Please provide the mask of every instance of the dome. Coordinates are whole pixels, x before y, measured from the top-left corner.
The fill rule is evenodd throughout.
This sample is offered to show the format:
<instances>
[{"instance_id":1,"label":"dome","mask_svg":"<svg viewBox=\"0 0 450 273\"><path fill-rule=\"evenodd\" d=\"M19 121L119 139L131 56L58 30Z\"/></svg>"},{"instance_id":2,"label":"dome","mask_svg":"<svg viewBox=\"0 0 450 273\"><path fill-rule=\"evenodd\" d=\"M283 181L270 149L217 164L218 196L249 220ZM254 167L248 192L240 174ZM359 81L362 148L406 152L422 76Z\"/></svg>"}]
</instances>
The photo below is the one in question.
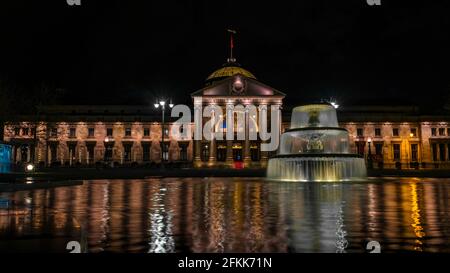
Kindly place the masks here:
<instances>
[{"instance_id":1,"label":"dome","mask_svg":"<svg viewBox=\"0 0 450 273\"><path fill-rule=\"evenodd\" d=\"M210 74L206 80L207 84L208 83L226 78L238 74L240 74L244 76L249 78L256 79L256 78L252 73L245 69L241 68L239 64L232 62L234 63L227 63L221 68L215 71L211 74Z\"/></svg>"}]
</instances>

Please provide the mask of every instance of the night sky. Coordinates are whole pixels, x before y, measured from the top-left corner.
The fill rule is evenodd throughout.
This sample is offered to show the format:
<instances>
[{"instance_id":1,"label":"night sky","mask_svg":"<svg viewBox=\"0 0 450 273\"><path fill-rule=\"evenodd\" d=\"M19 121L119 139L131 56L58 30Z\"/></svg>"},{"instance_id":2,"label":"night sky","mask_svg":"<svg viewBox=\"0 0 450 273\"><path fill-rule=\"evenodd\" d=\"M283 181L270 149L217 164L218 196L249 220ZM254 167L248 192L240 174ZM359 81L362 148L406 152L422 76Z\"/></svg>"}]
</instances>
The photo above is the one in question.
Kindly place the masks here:
<instances>
[{"instance_id":1,"label":"night sky","mask_svg":"<svg viewBox=\"0 0 450 273\"><path fill-rule=\"evenodd\" d=\"M66 0L44 1L1 0L0 8L0 77L24 86L24 92L33 92L32 86L44 84L65 90L61 104L152 104L157 96L172 97L175 103L191 103L189 94L203 87L205 78L224 63L228 55L228 35L226 29L231 27L238 31L235 41L235 54L239 63L254 74L262 82L287 94L286 104L296 104L333 97L341 104L365 104L441 106L450 92L450 10L446 1L421 1L420 6L414 1L392 1L382 0L382 6L368 6L366 0L326 1L319 0L289 1L211 1L204 0L168 1L103 1L81 0L81 6L68 6Z\"/></svg>"}]
</instances>

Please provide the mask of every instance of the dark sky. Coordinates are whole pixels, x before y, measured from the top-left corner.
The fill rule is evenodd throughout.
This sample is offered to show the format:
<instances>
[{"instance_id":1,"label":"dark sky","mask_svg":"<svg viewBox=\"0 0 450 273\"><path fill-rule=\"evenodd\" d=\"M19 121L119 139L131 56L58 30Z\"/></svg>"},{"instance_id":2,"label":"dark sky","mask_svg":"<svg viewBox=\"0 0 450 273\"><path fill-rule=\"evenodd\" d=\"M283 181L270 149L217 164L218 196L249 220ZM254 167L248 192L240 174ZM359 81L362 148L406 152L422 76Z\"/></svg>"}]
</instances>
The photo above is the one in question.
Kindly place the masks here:
<instances>
[{"instance_id":1,"label":"dark sky","mask_svg":"<svg viewBox=\"0 0 450 273\"><path fill-rule=\"evenodd\" d=\"M228 54L227 28L232 27L238 31L235 41L238 62L255 74L259 80L287 94L287 103L294 104L331 97L337 98L341 104L413 104L427 106L441 104L450 90L450 10L446 1L394 1L381 0L382 6L368 6L366 0L242 1L187 0L183 1L103 1L81 0L81 6L68 6L66 0L40 1L2 0L0 6L0 76L28 86L44 83L67 90L65 104L152 104L156 96L172 96L175 103L190 102L189 94L203 87L205 78L224 63Z\"/></svg>"}]
</instances>

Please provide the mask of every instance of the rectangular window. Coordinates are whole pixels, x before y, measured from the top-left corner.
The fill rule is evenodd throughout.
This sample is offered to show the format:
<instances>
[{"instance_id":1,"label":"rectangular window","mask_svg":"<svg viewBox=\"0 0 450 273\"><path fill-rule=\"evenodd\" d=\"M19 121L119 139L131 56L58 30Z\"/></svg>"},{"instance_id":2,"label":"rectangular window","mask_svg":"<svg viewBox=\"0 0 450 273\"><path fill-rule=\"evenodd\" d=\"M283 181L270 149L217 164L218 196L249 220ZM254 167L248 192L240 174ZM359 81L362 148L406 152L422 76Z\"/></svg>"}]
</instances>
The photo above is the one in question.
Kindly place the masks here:
<instances>
[{"instance_id":1,"label":"rectangular window","mask_svg":"<svg viewBox=\"0 0 450 273\"><path fill-rule=\"evenodd\" d=\"M393 136L399 136L399 129L397 128L393 128Z\"/></svg>"},{"instance_id":2,"label":"rectangular window","mask_svg":"<svg viewBox=\"0 0 450 273\"><path fill-rule=\"evenodd\" d=\"M14 130L14 134L15 136L19 136L20 134L20 128L19 127L15 127Z\"/></svg>"},{"instance_id":3,"label":"rectangular window","mask_svg":"<svg viewBox=\"0 0 450 273\"><path fill-rule=\"evenodd\" d=\"M357 128L357 135L358 137L362 137L363 135L363 129L361 128Z\"/></svg>"},{"instance_id":4,"label":"rectangular window","mask_svg":"<svg viewBox=\"0 0 450 273\"><path fill-rule=\"evenodd\" d=\"M144 162L148 162L152 159L150 157L151 145L149 144L144 144L142 145L143 151L143 160Z\"/></svg>"},{"instance_id":5,"label":"rectangular window","mask_svg":"<svg viewBox=\"0 0 450 273\"><path fill-rule=\"evenodd\" d=\"M381 136L381 129L379 128L375 128L375 136L379 136L377 137Z\"/></svg>"},{"instance_id":6,"label":"rectangular window","mask_svg":"<svg viewBox=\"0 0 450 273\"><path fill-rule=\"evenodd\" d=\"M447 128L447 136L450 136L450 128Z\"/></svg>"},{"instance_id":7,"label":"rectangular window","mask_svg":"<svg viewBox=\"0 0 450 273\"><path fill-rule=\"evenodd\" d=\"M202 144L202 150L201 159L203 162L208 161L209 157L209 146L208 144L204 144L203 146Z\"/></svg>"},{"instance_id":8,"label":"rectangular window","mask_svg":"<svg viewBox=\"0 0 450 273\"><path fill-rule=\"evenodd\" d=\"M437 152L437 144L435 143L433 144L432 145L432 149L433 161L438 161Z\"/></svg>"},{"instance_id":9,"label":"rectangular window","mask_svg":"<svg viewBox=\"0 0 450 273\"><path fill-rule=\"evenodd\" d=\"M50 129L50 137L57 137L57 128L54 127Z\"/></svg>"},{"instance_id":10,"label":"rectangular window","mask_svg":"<svg viewBox=\"0 0 450 273\"><path fill-rule=\"evenodd\" d=\"M70 128L70 130L69 134L70 138L75 138L76 136L76 129L74 128Z\"/></svg>"},{"instance_id":11,"label":"rectangular window","mask_svg":"<svg viewBox=\"0 0 450 273\"><path fill-rule=\"evenodd\" d=\"M112 137L113 135L113 128L107 128L107 135L108 137Z\"/></svg>"},{"instance_id":12,"label":"rectangular window","mask_svg":"<svg viewBox=\"0 0 450 273\"><path fill-rule=\"evenodd\" d=\"M32 128L31 129L31 135L34 136L35 136L36 132L36 128L34 127Z\"/></svg>"},{"instance_id":13,"label":"rectangular window","mask_svg":"<svg viewBox=\"0 0 450 273\"><path fill-rule=\"evenodd\" d=\"M150 129L148 128L144 128L144 137L149 137L150 135Z\"/></svg>"},{"instance_id":14,"label":"rectangular window","mask_svg":"<svg viewBox=\"0 0 450 273\"><path fill-rule=\"evenodd\" d=\"M29 128L23 128L23 134L24 136L28 136L29 134Z\"/></svg>"},{"instance_id":15,"label":"rectangular window","mask_svg":"<svg viewBox=\"0 0 450 273\"><path fill-rule=\"evenodd\" d=\"M431 134L432 136L436 136L437 134L437 129L435 128L431 128Z\"/></svg>"},{"instance_id":16,"label":"rectangular window","mask_svg":"<svg viewBox=\"0 0 450 273\"><path fill-rule=\"evenodd\" d=\"M169 159L169 145L168 143L164 143L163 146L163 159L164 161L168 161Z\"/></svg>"},{"instance_id":17,"label":"rectangular window","mask_svg":"<svg viewBox=\"0 0 450 273\"><path fill-rule=\"evenodd\" d=\"M418 160L418 144L411 144L411 160L415 162L416 161Z\"/></svg>"},{"instance_id":18,"label":"rectangular window","mask_svg":"<svg viewBox=\"0 0 450 273\"><path fill-rule=\"evenodd\" d=\"M182 161L186 161L188 160L187 145L181 145L180 150L180 160Z\"/></svg>"},{"instance_id":19,"label":"rectangular window","mask_svg":"<svg viewBox=\"0 0 450 273\"><path fill-rule=\"evenodd\" d=\"M412 137L417 137L417 128L411 128L411 133Z\"/></svg>"},{"instance_id":20,"label":"rectangular window","mask_svg":"<svg viewBox=\"0 0 450 273\"><path fill-rule=\"evenodd\" d=\"M400 153L400 144L393 144L393 153L394 159L395 161L399 161L400 159L401 154Z\"/></svg>"},{"instance_id":21,"label":"rectangular window","mask_svg":"<svg viewBox=\"0 0 450 273\"><path fill-rule=\"evenodd\" d=\"M440 161L444 161L446 160L445 155L446 157L445 148L445 144L439 144L439 155Z\"/></svg>"},{"instance_id":22,"label":"rectangular window","mask_svg":"<svg viewBox=\"0 0 450 273\"><path fill-rule=\"evenodd\" d=\"M362 156L364 155L365 141L357 141L359 142L355 142L357 150L357 153Z\"/></svg>"},{"instance_id":23,"label":"rectangular window","mask_svg":"<svg viewBox=\"0 0 450 273\"><path fill-rule=\"evenodd\" d=\"M381 143L375 143L375 153L377 156L381 156L382 154L382 150L383 144Z\"/></svg>"},{"instance_id":24,"label":"rectangular window","mask_svg":"<svg viewBox=\"0 0 450 273\"><path fill-rule=\"evenodd\" d=\"M450 144L448 144L447 147L447 160L450 161Z\"/></svg>"},{"instance_id":25,"label":"rectangular window","mask_svg":"<svg viewBox=\"0 0 450 273\"><path fill-rule=\"evenodd\" d=\"M125 136L127 137L131 137L131 133L132 131L130 127L126 127L128 128L125 128Z\"/></svg>"},{"instance_id":26,"label":"rectangular window","mask_svg":"<svg viewBox=\"0 0 450 273\"><path fill-rule=\"evenodd\" d=\"M94 137L95 130L93 129L95 128L88 128L88 137Z\"/></svg>"},{"instance_id":27,"label":"rectangular window","mask_svg":"<svg viewBox=\"0 0 450 273\"><path fill-rule=\"evenodd\" d=\"M125 162L130 162L132 159L132 145L131 143L127 143L123 145L124 147L124 152L123 157Z\"/></svg>"},{"instance_id":28,"label":"rectangular window","mask_svg":"<svg viewBox=\"0 0 450 273\"><path fill-rule=\"evenodd\" d=\"M445 136L445 128L439 128L439 136Z\"/></svg>"}]
</instances>

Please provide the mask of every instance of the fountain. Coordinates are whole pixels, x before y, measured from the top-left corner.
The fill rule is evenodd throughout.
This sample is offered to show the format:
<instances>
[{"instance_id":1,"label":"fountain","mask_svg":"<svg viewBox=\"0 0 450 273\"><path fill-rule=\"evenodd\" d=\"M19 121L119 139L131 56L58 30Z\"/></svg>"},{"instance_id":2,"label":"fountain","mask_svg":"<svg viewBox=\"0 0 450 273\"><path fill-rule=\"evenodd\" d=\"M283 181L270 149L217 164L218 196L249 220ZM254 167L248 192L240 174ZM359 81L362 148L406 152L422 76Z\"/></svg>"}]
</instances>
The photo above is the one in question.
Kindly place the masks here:
<instances>
[{"instance_id":1,"label":"fountain","mask_svg":"<svg viewBox=\"0 0 450 273\"><path fill-rule=\"evenodd\" d=\"M364 158L358 155L350 153L348 130L338 127L336 111L332 105L320 103L295 107L292 113L291 124L291 128L287 130L281 135L279 154L271 158L268 163L267 174L267 179L286 181L315 181L319 182L324 181L348 181L361 180L366 177L366 168Z\"/></svg>"}]
</instances>

